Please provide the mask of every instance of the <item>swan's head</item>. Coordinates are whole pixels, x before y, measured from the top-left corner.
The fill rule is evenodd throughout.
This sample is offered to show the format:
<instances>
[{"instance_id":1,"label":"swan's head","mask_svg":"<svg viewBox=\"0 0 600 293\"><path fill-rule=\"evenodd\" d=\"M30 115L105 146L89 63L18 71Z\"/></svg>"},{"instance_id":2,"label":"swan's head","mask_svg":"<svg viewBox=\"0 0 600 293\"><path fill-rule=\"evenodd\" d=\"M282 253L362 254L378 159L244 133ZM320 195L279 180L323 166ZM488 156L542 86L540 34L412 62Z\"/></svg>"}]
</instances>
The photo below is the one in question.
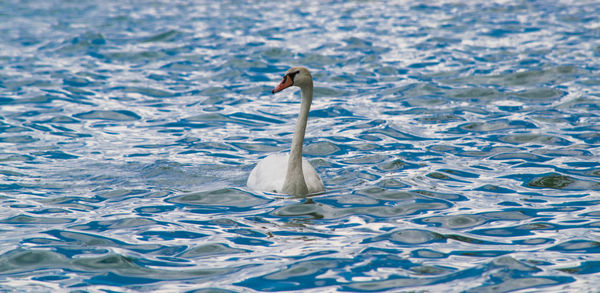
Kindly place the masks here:
<instances>
[{"instance_id":1,"label":"swan's head","mask_svg":"<svg viewBox=\"0 0 600 293\"><path fill-rule=\"evenodd\" d=\"M312 85L312 77L308 69L304 67L292 67L287 71L279 85L272 90L272 94L279 92L288 87L293 86L303 87L308 85Z\"/></svg>"}]
</instances>

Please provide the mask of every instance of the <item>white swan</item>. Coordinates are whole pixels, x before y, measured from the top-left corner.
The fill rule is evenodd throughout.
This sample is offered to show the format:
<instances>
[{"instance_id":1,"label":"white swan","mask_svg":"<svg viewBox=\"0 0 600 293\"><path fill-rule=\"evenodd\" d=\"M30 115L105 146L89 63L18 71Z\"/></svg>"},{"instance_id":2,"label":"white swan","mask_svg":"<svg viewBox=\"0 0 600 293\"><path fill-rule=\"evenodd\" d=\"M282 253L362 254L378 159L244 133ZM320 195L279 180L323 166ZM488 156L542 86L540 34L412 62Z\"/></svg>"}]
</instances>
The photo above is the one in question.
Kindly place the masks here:
<instances>
[{"instance_id":1,"label":"white swan","mask_svg":"<svg viewBox=\"0 0 600 293\"><path fill-rule=\"evenodd\" d=\"M324 184L314 168L306 159L302 158L302 150L309 110L312 102L313 90L313 81L309 70L303 67L293 67L287 71L279 85L271 91L273 94L291 86L295 86L300 87L302 95L300 110L292 142L291 149L289 154L273 154L261 160L251 172L247 181L247 186L251 189L258 191L269 192L299 196L316 193L324 191Z\"/></svg>"}]
</instances>

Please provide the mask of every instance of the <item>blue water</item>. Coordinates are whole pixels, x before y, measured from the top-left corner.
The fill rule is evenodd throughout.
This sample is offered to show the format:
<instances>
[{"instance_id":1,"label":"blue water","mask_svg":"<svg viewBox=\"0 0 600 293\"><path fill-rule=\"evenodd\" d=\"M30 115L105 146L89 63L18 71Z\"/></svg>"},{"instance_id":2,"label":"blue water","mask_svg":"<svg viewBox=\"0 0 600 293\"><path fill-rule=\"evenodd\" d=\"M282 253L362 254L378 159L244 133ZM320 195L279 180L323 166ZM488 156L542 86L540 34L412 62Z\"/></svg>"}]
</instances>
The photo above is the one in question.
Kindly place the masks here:
<instances>
[{"instance_id":1,"label":"blue water","mask_svg":"<svg viewBox=\"0 0 600 293\"><path fill-rule=\"evenodd\" d=\"M599 290L600 270L600 4L595 1L407 1L310 1L304 4L278 1L8 1L0 3L0 291L61 292L137 292L152 290L166 292L267 292L302 290L306 292L364 291L495 292L521 291L588 292ZM274 96L269 93L291 65L304 65L312 71L316 87L303 154L318 169L328 192L308 199L257 193L245 188L246 177L260 158L289 148L299 105L299 91L289 90Z\"/></svg>"}]
</instances>

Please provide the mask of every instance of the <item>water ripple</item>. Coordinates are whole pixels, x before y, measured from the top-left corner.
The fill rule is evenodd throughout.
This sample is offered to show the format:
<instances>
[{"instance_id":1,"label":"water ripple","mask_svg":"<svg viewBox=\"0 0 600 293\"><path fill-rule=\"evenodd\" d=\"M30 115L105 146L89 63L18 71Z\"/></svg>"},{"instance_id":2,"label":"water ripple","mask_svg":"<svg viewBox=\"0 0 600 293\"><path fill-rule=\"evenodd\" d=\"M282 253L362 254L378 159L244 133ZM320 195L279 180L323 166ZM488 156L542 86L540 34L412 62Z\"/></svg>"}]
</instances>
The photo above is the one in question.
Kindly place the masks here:
<instances>
[{"instance_id":1,"label":"water ripple","mask_svg":"<svg viewBox=\"0 0 600 293\"><path fill-rule=\"evenodd\" d=\"M315 291L429 291L433 292L594 291L597 277L599 206L600 95L598 29L600 6L595 1L557 2L514 1L426 2L309 2L299 6L267 0L250 2L156 1L63 2L15 1L0 4L0 197L1 216L0 291L145 291L172 292ZM301 94L295 89L272 96L271 89L291 65L307 65L316 80L303 153L324 180L326 193L304 198L258 193L246 189L247 175L260 158L289 149Z\"/></svg>"}]
</instances>

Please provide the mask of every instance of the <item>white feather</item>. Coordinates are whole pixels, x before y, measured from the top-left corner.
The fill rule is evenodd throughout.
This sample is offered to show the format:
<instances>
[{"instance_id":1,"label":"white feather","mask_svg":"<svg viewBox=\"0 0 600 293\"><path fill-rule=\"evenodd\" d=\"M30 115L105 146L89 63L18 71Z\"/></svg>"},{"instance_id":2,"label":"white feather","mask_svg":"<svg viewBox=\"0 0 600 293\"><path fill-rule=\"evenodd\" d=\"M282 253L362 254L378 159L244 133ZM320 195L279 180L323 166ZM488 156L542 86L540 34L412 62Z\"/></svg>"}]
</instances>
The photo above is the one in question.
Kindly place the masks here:
<instances>
[{"instance_id":1,"label":"white feather","mask_svg":"<svg viewBox=\"0 0 600 293\"><path fill-rule=\"evenodd\" d=\"M279 193L283 193L282 190L284 184L289 158L289 153L279 153L270 155L259 162L250 174L247 181L247 185L250 189L268 192ZM310 194L312 194L324 191L324 184L313 166L304 158L302 158L302 165L304 178Z\"/></svg>"}]
</instances>

